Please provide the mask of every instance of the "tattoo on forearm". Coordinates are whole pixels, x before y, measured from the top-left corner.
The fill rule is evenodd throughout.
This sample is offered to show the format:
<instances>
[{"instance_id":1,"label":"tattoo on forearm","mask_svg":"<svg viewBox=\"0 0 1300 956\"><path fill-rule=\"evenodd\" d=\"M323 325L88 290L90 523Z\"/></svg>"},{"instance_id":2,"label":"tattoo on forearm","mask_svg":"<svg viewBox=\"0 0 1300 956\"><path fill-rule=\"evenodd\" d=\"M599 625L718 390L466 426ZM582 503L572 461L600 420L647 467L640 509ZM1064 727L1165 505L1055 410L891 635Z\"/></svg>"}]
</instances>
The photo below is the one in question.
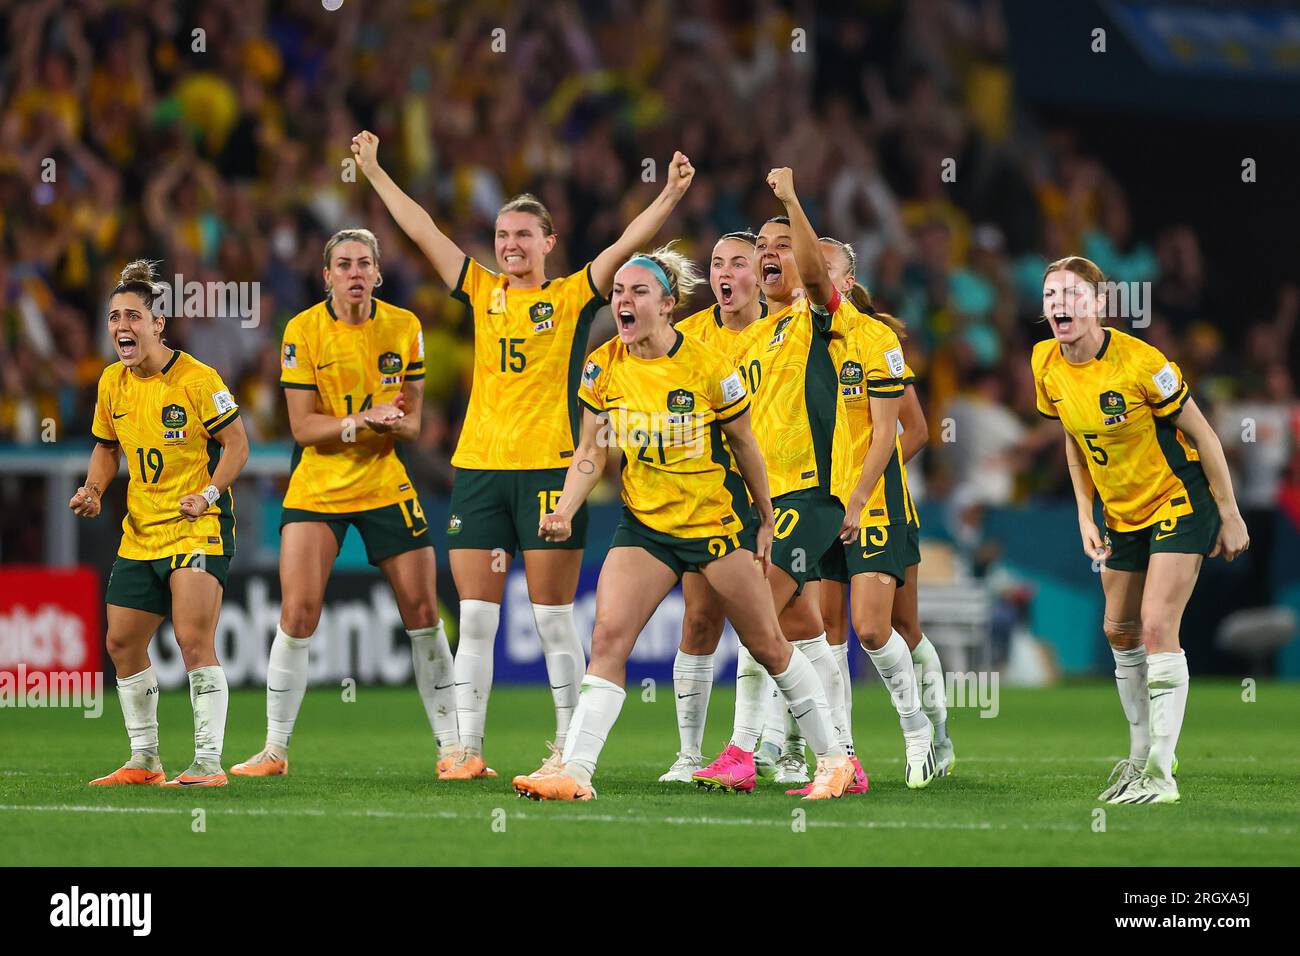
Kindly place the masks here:
<instances>
[{"instance_id":1,"label":"tattoo on forearm","mask_svg":"<svg viewBox=\"0 0 1300 956\"><path fill-rule=\"evenodd\" d=\"M596 471L594 463L588 459L583 459L577 462L577 469L584 474L589 475L593 474Z\"/></svg>"}]
</instances>

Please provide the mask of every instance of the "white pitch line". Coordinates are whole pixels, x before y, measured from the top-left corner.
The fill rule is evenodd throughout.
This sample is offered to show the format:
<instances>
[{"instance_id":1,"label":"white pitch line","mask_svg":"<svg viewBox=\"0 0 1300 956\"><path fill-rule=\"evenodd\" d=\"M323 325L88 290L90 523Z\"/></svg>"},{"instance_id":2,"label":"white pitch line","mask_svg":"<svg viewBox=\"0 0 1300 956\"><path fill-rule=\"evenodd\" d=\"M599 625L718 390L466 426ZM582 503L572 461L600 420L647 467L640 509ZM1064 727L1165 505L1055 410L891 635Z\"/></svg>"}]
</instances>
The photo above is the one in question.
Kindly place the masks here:
<instances>
[{"instance_id":1,"label":"white pitch line","mask_svg":"<svg viewBox=\"0 0 1300 956\"><path fill-rule=\"evenodd\" d=\"M1010 824L985 821L951 822L908 820L857 820L843 821L807 819L804 824L809 828L855 830L943 830L985 832L1033 831L1087 834L1090 824ZM784 818L754 818L622 815L586 813L578 814L552 814L510 811L507 819L533 822L639 824L685 826L763 826L786 828L792 824ZM484 821L484 813L466 813L448 810L427 812L372 810L358 811L329 811L313 808L296 810L268 808L223 808L209 808L210 814L257 817L329 817L430 820ZM165 815L191 815L192 808L99 806L95 805L44 805L0 804L1 812L86 813ZM1178 826L1178 832L1229 833L1244 835L1294 835L1295 827L1188 827Z\"/></svg>"}]
</instances>

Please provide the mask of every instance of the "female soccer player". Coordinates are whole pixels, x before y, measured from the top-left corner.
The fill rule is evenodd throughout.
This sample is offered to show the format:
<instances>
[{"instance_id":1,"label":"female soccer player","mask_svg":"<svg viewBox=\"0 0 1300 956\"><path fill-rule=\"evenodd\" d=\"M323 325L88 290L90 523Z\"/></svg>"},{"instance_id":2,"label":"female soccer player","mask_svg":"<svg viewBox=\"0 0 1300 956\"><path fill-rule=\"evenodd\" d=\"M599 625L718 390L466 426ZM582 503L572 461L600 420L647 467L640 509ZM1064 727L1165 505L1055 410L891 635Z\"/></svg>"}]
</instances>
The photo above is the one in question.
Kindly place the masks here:
<instances>
[{"instance_id":1,"label":"female soccer player","mask_svg":"<svg viewBox=\"0 0 1300 956\"><path fill-rule=\"evenodd\" d=\"M437 609L435 555L421 503L398 455L396 442L414 440L420 432L424 372L423 335L417 316L373 297L382 280L378 240L368 229L345 229L331 237L324 249L325 300L291 318L285 329L281 354L281 380L296 448L281 520L281 616L267 665L267 739L263 750L231 771L242 776L286 775L290 740L308 681L308 645L318 625L330 572L350 525L360 533L369 562L380 569L392 588L403 624L409 636L417 686L434 734L440 779L451 774L461 752L458 739L451 653Z\"/></svg>"},{"instance_id":2,"label":"female soccer player","mask_svg":"<svg viewBox=\"0 0 1300 956\"><path fill-rule=\"evenodd\" d=\"M715 651L724 626L724 615L720 599L700 573L691 571L681 577L685 610L682 627L682 641L674 662L674 685L680 748L672 767L658 779L662 782L691 782L694 773L703 768L702 744L713 680ZM731 356L743 331L767 314L767 304L759 293L755 265L755 235L746 231L724 234L714 246L710 261L710 284L716 303L675 323L681 334Z\"/></svg>"},{"instance_id":3,"label":"female soccer player","mask_svg":"<svg viewBox=\"0 0 1300 956\"><path fill-rule=\"evenodd\" d=\"M248 441L234 400L217 372L163 342L165 318L153 311L159 291L152 262L138 260L127 264L109 298L109 330L120 361L107 367L100 378L92 432L96 440L85 481L68 504L76 516L92 518L100 514L102 494L115 477L124 454L128 465L127 509L120 546L107 586L107 649L118 675L117 688L131 747L131 758L119 770L90 782L94 785L161 784L167 786L226 786L221 760L228 701L227 680L216 656L214 641L224 583L235 547L233 503L230 487L248 459ZM147 653L148 641L169 613L188 674L195 731L195 757L188 770L166 782L159 754L157 710L159 688Z\"/></svg>"},{"instance_id":4,"label":"female soccer player","mask_svg":"<svg viewBox=\"0 0 1300 956\"><path fill-rule=\"evenodd\" d=\"M774 606L781 612L782 631L810 660L825 685L837 741L848 744L840 672L826 641L815 584L804 587L815 575L817 561L846 526L844 505L856 474L846 416L829 349L832 337L845 335L850 308L829 281L815 235L794 191L792 171L784 168L770 171L767 182L788 213L763 225L756 247L760 285L772 311L747 329L737 350L740 369L754 398L754 431L771 476L775 524L770 584ZM762 728L765 696L761 669L744 650L737 660L737 705L732 740L715 761L692 776L701 786L729 790L753 790L756 771L753 754ZM867 780L853 757L855 777L850 793L865 792ZM804 297L796 299L795 289L803 287Z\"/></svg>"},{"instance_id":5,"label":"female soccer player","mask_svg":"<svg viewBox=\"0 0 1300 956\"><path fill-rule=\"evenodd\" d=\"M584 654L572 615L588 521L585 509L575 513L573 533L561 541L539 537L538 521L555 508L572 458L581 420L575 396L592 318L605 302L617 267L660 229L689 186L695 171L686 156L675 153L661 194L629 224L621 237L583 270L553 281L546 278L545 261L557 241L549 211L528 193L506 202L496 217L495 248L499 275L467 256L377 163L378 138L366 131L354 138L353 148L362 169L400 227L418 245L456 297L471 308L475 329L474 377L466 417L452 463L457 469L447 530L452 570L460 600L460 633L455 665L461 735L466 754L454 776L468 778L485 773L482 746L493 664L493 650L508 567L516 551L522 550L530 599L547 666L556 714L556 743L563 748L584 665Z\"/></svg>"},{"instance_id":6,"label":"female soccer player","mask_svg":"<svg viewBox=\"0 0 1300 956\"><path fill-rule=\"evenodd\" d=\"M1083 549L1090 561L1100 561L1105 604L1104 630L1115 657L1117 686L1130 730L1130 757L1115 767L1112 784L1098 798L1113 804L1178 803L1180 794L1171 770L1188 698L1188 668L1179 640L1179 626L1205 554L1233 560L1250 546L1247 530L1238 510L1221 443L1193 399L1177 365L1142 340L1101 323L1105 301L1102 271L1088 259L1071 255L1048 266L1043 279L1043 312L1054 337L1036 344L1031 358L1039 413L1062 421ZM1100 533L1093 518L1094 494L1101 497L1106 532Z\"/></svg>"},{"instance_id":7,"label":"female soccer player","mask_svg":"<svg viewBox=\"0 0 1300 956\"><path fill-rule=\"evenodd\" d=\"M541 519L539 534L563 541L570 533L577 510L599 480L609 441L624 451L623 496L625 511L601 571L591 658L569 736L558 763L549 760L537 773L513 779L518 792L533 799L586 800L595 797L590 778L625 697L626 663L636 639L660 602L687 569L698 569L720 598L741 639L774 678L819 756L817 778L809 799L839 798L853 781L853 767L831 731L826 698L816 671L783 639L762 575L770 556L774 519L763 460L748 423L749 392L727 355L682 335L670 322L673 309L698 282L690 261L666 248L632 258L616 273L612 297L619 335L591 354L578 391L584 410L582 437L556 508ZM759 519L755 529L746 487Z\"/></svg>"},{"instance_id":8,"label":"female soccer player","mask_svg":"<svg viewBox=\"0 0 1300 956\"><path fill-rule=\"evenodd\" d=\"M905 782L917 789L952 766L951 744L946 739L946 705L942 669L935 649L920 631L916 587L919 560L919 522L908 488L905 464L926 442L925 420L912 382L915 378L902 360L898 338L904 326L891 316L876 312L866 289L855 281L856 262L852 247L833 238L819 240L830 280L853 304L859 316L849 335L833 340L831 348L854 439L854 460L864 460L875 440L894 448L862 514L858 540L833 545L821 559L821 606L829 640L842 672L846 712L851 723L851 684L848 668L848 629L845 617L845 591L853 584L852 610L855 629L876 666L890 667L901 653L896 637L907 647L915 671L914 682L921 694L914 700L893 697L912 757L905 766ZM890 431L873 426L891 416L904 425L895 442L889 442ZM935 729L935 754L932 762L924 744L926 719ZM902 389L897 415L890 411L885 400L899 397Z\"/></svg>"}]
</instances>

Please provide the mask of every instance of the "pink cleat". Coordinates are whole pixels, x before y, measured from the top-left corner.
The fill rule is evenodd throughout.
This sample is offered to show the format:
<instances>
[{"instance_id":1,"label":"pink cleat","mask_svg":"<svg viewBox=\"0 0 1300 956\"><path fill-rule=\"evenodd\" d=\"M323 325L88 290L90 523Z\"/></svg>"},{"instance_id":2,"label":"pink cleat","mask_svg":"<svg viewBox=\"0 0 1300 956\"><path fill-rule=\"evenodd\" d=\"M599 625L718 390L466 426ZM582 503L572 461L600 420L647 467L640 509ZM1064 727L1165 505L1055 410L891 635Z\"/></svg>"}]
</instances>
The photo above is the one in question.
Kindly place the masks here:
<instances>
[{"instance_id":1,"label":"pink cleat","mask_svg":"<svg viewBox=\"0 0 1300 956\"><path fill-rule=\"evenodd\" d=\"M733 792L752 792L755 786L756 772L753 753L745 751L733 744L729 744L711 764L694 774L692 778L700 788Z\"/></svg>"},{"instance_id":2,"label":"pink cleat","mask_svg":"<svg viewBox=\"0 0 1300 956\"><path fill-rule=\"evenodd\" d=\"M858 795L867 793L869 789L869 780L857 757L853 756L849 758L854 768L854 779L845 791L845 795ZM810 783L801 788L784 791L788 795L806 797L812 792L814 784Z\"/></svg>"}]
</instances>

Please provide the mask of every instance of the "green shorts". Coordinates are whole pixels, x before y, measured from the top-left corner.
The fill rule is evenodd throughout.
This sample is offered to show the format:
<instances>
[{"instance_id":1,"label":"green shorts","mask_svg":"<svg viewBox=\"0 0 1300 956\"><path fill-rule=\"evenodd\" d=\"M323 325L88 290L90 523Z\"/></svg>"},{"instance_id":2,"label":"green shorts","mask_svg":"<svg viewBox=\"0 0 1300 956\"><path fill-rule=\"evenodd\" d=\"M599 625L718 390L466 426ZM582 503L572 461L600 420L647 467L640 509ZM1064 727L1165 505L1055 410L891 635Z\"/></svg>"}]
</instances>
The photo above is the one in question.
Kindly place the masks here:
<instances>
[{"instance_id":1,"label":"green shorts","mask_svg":"<svg viewBox=\"0 0 1300 956\"><path fill-rule=\"evenodd\" d=\"M168 558L146 560L117 557L111 569L105 596L106 604L167 616L171 608L171 592L168 580L173 572L180 569L205 571L215 577L223 588L228 575L230 555L176 554Z\"/></svg>"},{"instance_id":2,"label":"green shorts","mask_svg":"<svg viewBox=\"0 0 1300 956\"><path fill-rule=\"evenodd\" d=\"M905 583L907 567L919 562L919 547L915 524L897 524L886 526L860 528L858 541L849 546L837 541L823 554L811 579L821 579L847 584L855 574L869 572L882 572L894 576L900 584ZM914 551L918 556L915 560L909 560Z\"/></svg>"},{"instance_id":3,"label":"green shorts","mask_svg":"<svg viewBox=\"0 0 1300 956\"><path fill-rule=\"evenodd\" d=\"M1197 510L1192 513L1161 521L1139 530L1124 532L1106 528L1104 544L1111 552L1105 563L1105 567L1112 570L1135 572L1147 570L1150 555L1157 553L1186 553L1207 555L1213 550L1221 524L1217 510L1207 493L1204 501L1195 504Z\"/></svg>"},{"instance_id":4,"label":"green shorts","mask_svg":"<svg viewBox=\"0 0 1300 956\"><path fill-rule=\"evenodd\" d=\"M304 522L320 522L329 526L341 550L349 525L355 527L361 536L369 563L375 566L387 559L406 552L433 546L426 519L418 497L413 497L389 506L357 512L327 513L296 509L283 509L280 522L281 534L286 524Z\"/></svg>"},{"instance_id":5,"label":"green shorts","mask_svg":"<svg viewBox=\"0 0 1300 956\"><path fill-rule=\"evenodd\" d=\"M517 550L580 550L585 547L588 524L588 510L584 502L573 518L571 536L563 542L547 542L537 534L541 518L555 509L563 489L568 468L531 470L490 470L458 469L453 486L447 532L447 549L503 549L513 556Z\"/></svg>"},{"instance_id":6,"label":"green shorts","mask_svg":"<svg viewBox=\"0 0 1300 956\"><path fill-rule=\"evenodd\" d=\"M787 493L772 500L775 517L772 563L795 579L797 586L796 594L800 594L806 581L818 579L818 564L821 557L835 544L844 520L844 508L837 499L821 489L813 488Z\"/></svg>"},{"instance_id":7,"label":"green shorts","mask_svg":"<svg viewBox=\"0 0 1300 956\"><path fill-rule=\"evenodd\" d=\"M907 531L906 550L904 560L905 569L921 563L921 554L919 546L919 524L913 522L907 524Z\"/></svg>"},{"instance_id":8,"label":"green shorts","mask_svg":"<svg viewBox=\"0 0 1300 956\"><path fill-rule=\"evenodd\" d=\"M733 534L708 538L679 538L652 529L643 524L625 508L611 541L610 548L623 547L642 548L671 569L679 579L687 571L698 571L705 565L732 552L743 548L753 552L756 546L756 529L752 523L747 524Z\"/></svg>"}]
</instances>

